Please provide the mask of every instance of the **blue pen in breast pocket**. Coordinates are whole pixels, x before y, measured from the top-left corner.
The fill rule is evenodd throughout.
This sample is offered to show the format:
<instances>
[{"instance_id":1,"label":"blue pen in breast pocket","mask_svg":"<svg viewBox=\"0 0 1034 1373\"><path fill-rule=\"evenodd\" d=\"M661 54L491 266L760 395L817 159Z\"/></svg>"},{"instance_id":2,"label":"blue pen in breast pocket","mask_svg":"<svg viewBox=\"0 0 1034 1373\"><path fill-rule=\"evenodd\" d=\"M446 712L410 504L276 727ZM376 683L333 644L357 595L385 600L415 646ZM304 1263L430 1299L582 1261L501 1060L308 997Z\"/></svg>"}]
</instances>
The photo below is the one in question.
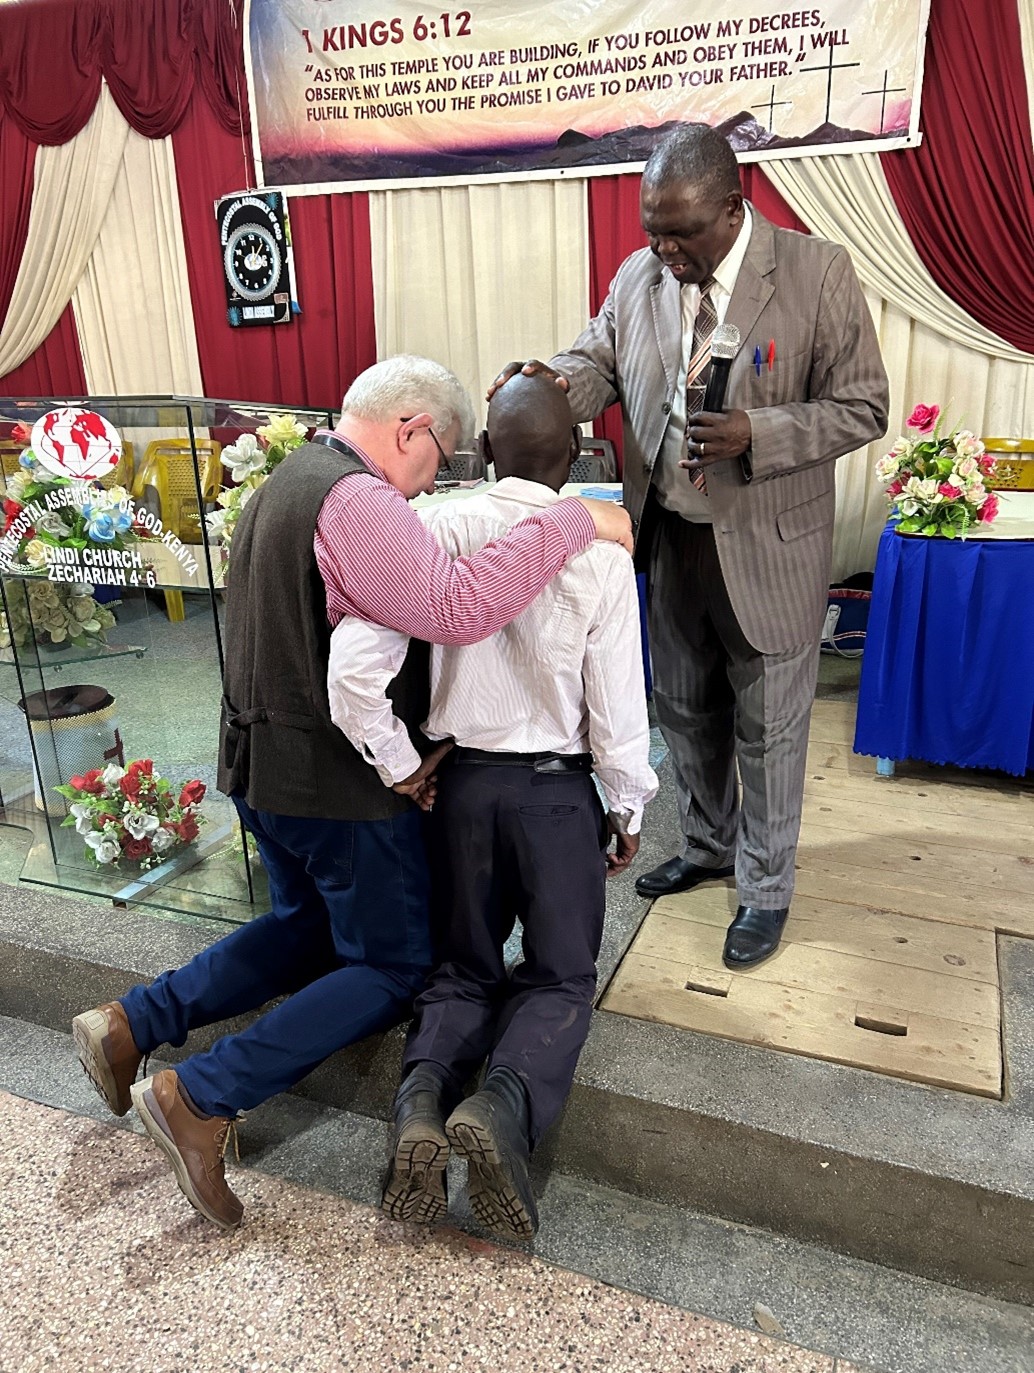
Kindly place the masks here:
<instances>
[{"instance_id":1,"label":"blue pen in breast pocket","mask_svg":"<svg viewBox=\"0 0 1034 1373\"><path fill-rule=\"evenodd\" d=\"M762 355L760 345L756 345L754 352L754 367L757 376L760 378L762 361Z\"/></svg>"}]
</instances>

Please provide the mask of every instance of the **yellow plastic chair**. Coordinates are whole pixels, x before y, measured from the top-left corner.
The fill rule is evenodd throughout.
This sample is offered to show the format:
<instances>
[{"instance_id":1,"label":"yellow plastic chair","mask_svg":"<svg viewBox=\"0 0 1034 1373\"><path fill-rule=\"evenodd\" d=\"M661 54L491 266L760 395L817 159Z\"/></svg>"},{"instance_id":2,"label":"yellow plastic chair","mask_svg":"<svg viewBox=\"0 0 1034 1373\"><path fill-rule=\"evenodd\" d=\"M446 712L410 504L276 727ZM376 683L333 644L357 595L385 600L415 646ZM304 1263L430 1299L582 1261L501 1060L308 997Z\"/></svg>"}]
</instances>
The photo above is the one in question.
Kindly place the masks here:
<instances>
[{"instance_id":1,"label":"yellow plastic chair","mask_svg":"<svg viewBox=\"0 0 1034 1373\"><path fill-rule=\"evenodd\" d=\"M989 488L1025 491L1034 491L1034 439L1023 439L999 437L985 437L983 441L987 452L996 459L995 473L986 481Z\"/></svg>"},{"instance_id":2,"label":"yellow plastic chair","mask_svg":"<svg viewBox=\"0 0 1034 1373\"><path fill-rule=\"evenodd\" d=\"M132 493L136 503L143 501L150 490L165 531L171 531L182 543L199 544L203 541L201 523L205 511L198 508L191 440L166 438L149 443L133 479ZM195 439L193 444L201 469L201 490L203 506L215 502L222 488L221 444L211 439ZM168 589L165 593L166 612L170 621L182 621L185 617L182 591Z\"/></svg>"}]
</instances>

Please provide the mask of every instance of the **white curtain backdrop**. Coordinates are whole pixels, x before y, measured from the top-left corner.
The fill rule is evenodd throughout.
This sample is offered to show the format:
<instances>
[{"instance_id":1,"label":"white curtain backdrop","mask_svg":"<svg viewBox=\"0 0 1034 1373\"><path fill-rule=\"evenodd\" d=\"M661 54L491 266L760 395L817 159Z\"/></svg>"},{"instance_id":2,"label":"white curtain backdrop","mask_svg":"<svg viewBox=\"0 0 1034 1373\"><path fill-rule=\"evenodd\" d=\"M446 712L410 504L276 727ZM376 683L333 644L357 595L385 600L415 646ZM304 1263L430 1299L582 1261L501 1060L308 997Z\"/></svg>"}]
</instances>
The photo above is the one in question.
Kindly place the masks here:
<instances>
[{"instance_id":1,"label":"white curtain backdrop","mask_svg":"<svg viewBox=\"0 0 1034 1373\"><path fill-rule=\"evenodd\" d=\"M0 377L19 366L46 338L66 307L92 253L107 211L129 130L105 88L88 123L72 141L56 147L40 147L36 154L33 194L27 238L8 312L0 334Z\"/></svg>"},{"instance_id":2,"label":"white curtain backdrop","mask_svg":"<svg viewBox=\"0 0 1034 1373\"><path fill-rule=\"evenodd\" d=\"M88 389L94 395L166 394L201 395L203 391L187 272L172 139L151 140L125 126L122 157L116 172L107 211L93 251L72 296ZM102 98L113 104L105 86Z\"/></svg>"},{"instance_id":3,"label":"white curtain backdrop","mask_svg":"<svg viewBox=\"0 0 1034 1373\"><path fill-rule=\"evenodd\" d=\"M376 331L379 357L406 351L429 356L452 368L470 392L479 418L484 416L484 393L491 380L508 360L533 356L547 358L574 339L588 320L588 241L587 198L584 180L556 180L370 193L370 204Z\"/></svg>"},{"instance_id":4,"label":"white curtain backdrop","mask_svg":"<svg viewBox=\"0 0 1034 1373\"><path fill-rule=\"evenodd\" d=\"M941 405L950 420L959 420L979 435L1029 436L1034 405L1034 359L985 329L939 289L916 254L891 197L877 154L867 154L768 162L764 169L794 210L815 233L844 244L850 251L876 324L891 385L889 437L839 461L837 523L834 539L834 575L839 577L872 567L888 506L873 473L875 462L902 429L915 402Z\"/></svg>"}]
</instances>

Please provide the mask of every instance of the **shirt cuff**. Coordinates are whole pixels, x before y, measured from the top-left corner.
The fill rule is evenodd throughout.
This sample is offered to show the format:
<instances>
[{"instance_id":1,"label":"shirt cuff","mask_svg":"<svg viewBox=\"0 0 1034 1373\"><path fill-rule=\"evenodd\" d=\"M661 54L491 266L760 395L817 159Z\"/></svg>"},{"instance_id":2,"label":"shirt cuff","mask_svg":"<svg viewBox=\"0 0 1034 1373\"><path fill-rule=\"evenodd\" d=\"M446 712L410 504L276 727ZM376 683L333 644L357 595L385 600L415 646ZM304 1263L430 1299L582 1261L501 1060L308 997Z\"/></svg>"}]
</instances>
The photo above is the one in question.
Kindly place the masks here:
<instances>
[{"instance_id":1,"label":"shirt cuff","mask_svg":"<svg viewBox=\"0 0 1034 1373\"><path fill-rule=\"evenodd\" d=\"M573 556L591 545L596 540L596 525L583 503L575 497L567 497L550 508L545 516L557 524L568 548L569 555Z\"/></svg>"},{"instance_id":2,"label":"shirt cuff","mask_svg":"<svg viewBox=\"0 0 1034 1373\"><path fill-rule=\"evenodd\" d=\"M376 754L365 744L362 751L365 760L374 767L383 784L389 788L410 776L420 767L422 759L407 736L402 736L396 745L392 742L387 742L380 747Z\"/></svg>"}]
</instances>

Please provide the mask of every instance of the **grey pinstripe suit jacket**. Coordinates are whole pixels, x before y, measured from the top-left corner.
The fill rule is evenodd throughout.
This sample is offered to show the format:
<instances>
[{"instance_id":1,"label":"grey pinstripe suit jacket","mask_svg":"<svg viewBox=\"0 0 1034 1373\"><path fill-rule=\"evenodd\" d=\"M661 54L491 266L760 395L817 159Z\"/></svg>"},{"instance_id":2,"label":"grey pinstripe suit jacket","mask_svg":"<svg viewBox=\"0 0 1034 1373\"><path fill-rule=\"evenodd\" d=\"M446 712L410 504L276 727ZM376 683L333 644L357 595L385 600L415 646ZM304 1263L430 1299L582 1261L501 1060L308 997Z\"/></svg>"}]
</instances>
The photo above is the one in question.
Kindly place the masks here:
<instances>
[{"instance_id":1,"label":"grey pinstripe suit jacket","mask_svg":"<svg viewBox=\"0 0 1034 1373\"><path fill-rule=\"evenodd\" d=\"M708 492L724 579L741 628L756 650L775 654L815 640L826 606L835 498L834 460L886 433L888 385L873 324L848 254L840 245L775 227L754 209L752 234L725 320L740 330L741 346L731 370L725 408L746 409L751 421L754 480L745 483L739 462L721 462L707 469ZM653 467L660 449L679 366L682 338L680 286L647 248L624 260L600 311L570 349L550 361L569 380L571 405L579 422L595 417L617 398L624 411L624 501L638 533ZM776 342L776 364L756 375L753 359L756 344L766 359L770 339Z\"/></svg>"}]
</instances>

